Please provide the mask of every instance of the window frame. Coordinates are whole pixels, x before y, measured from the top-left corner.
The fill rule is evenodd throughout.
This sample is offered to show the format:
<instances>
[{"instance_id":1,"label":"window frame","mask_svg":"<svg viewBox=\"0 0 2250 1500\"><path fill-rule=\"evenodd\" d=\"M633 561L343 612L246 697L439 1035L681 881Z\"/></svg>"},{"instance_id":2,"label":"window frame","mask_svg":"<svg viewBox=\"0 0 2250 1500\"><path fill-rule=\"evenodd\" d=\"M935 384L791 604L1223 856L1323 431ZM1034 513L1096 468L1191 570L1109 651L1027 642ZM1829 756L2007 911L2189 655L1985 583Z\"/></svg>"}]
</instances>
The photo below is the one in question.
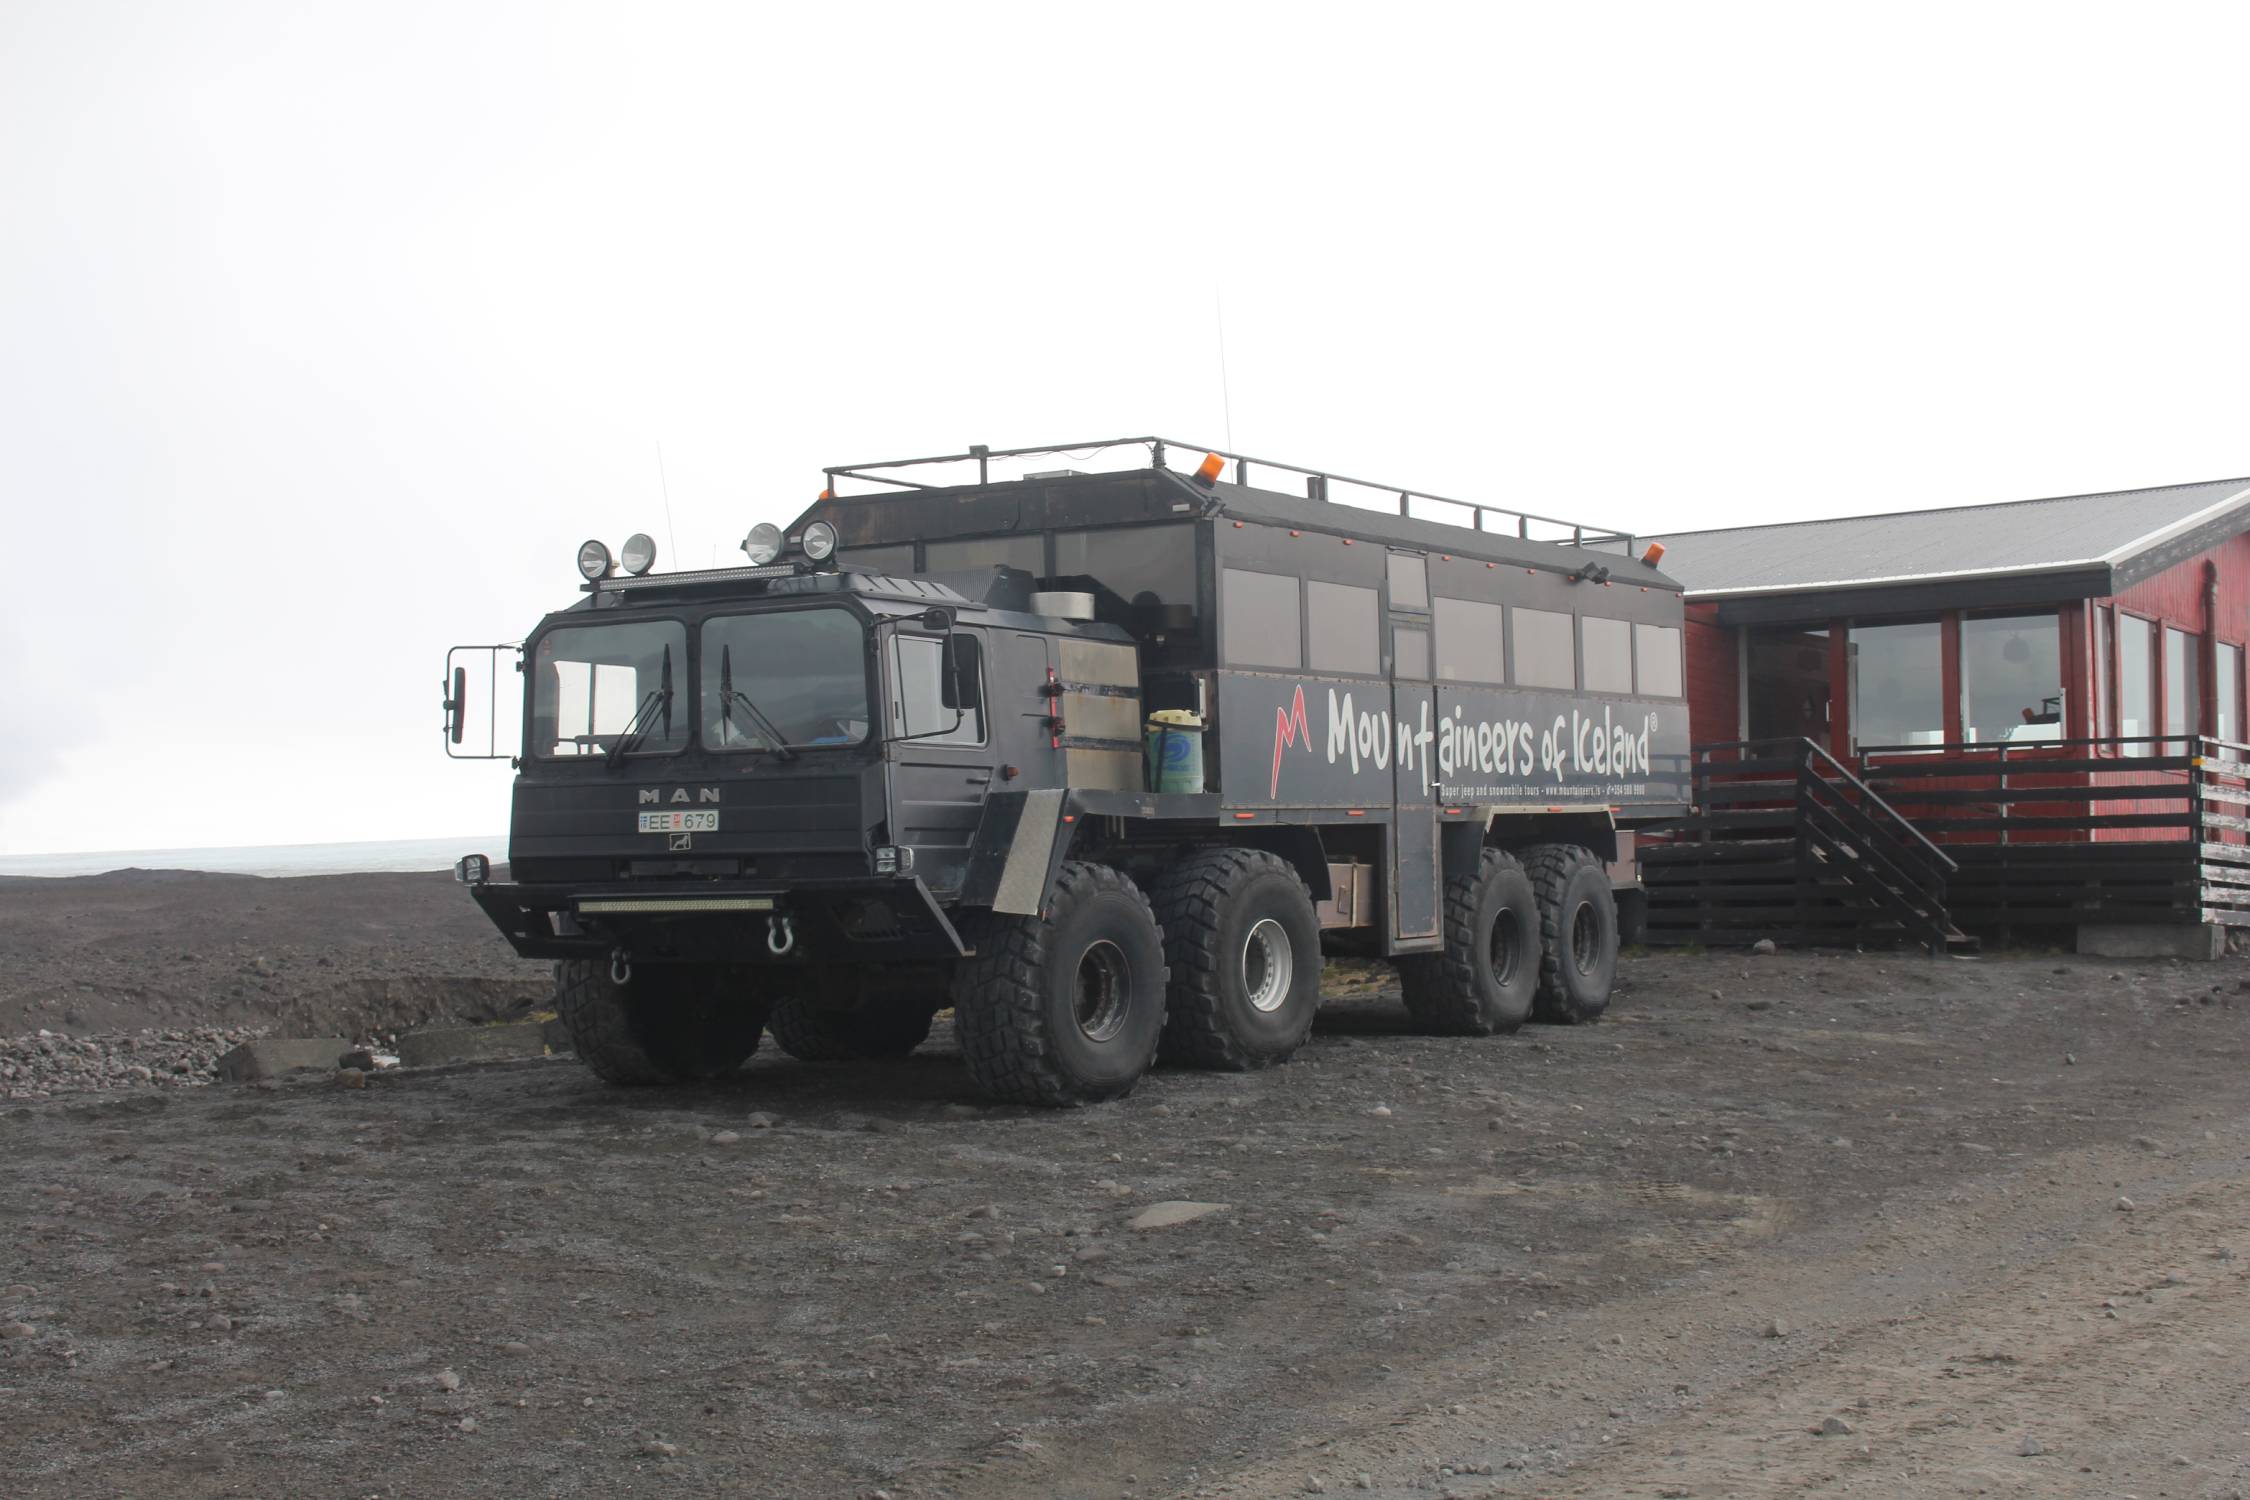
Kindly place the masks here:
<instances>
[{"instance_id":1,"label":"window frame","mask_svg":"<svg viewBox=\"0 0 2250 1500\"><path fill-rule=\"evenodd\" d=\"M1219 619L1216 626L1219 665L1223 669L1304 673L1306 657L1305 593L1301 575L1270 572L1264 569L1240 567L1222 563L1218 571ZM1229 645L1229 637L1239 613L1238 602L1229 578L1236 574L1288 583L1293 602L1295 660L1288 663L1237 660Z\"/></svg>"},{"instance_id":2,"label":"window frame","mask_svg":"<svg viewBox=\"0 0 2250 1500\"><path fill-rule=\"evenodd\" d=\"M886 690L869 639L884 617L872 618L844 603L824 600L780 609L714 608L696 621L694 633L696 700L696 731L692 741L698 749L713 755L772 754L772 748L753 744L730 746L706 744L703 736L704 720L701 699L705 631L719 621L743 618L756 619L826 610L842 614L857 626L861 637L860 658L868 726L867 732L854 741L823 744L791 741L786 748L793 753L823 753L860 751L882 742L880 714L887 712Z\"/></svg>"},{"instance_id":3,"label":"window frame","mask_svg":"<svg viewBox=\"0 0 2250 1500\"><path fill-rule=\"evenodd\" d=\"M610 753L563 756L533 749L533 732L537 717L539 650L550 639L561 632L641 625L673 625L684 636L680 662L675 664L675 697L686 699L688 728L684 742L670 749L635 748L633 759L669 759L686 753L698 743L696 673L692 658L700 623L692 627L686 615L670 612L620 619L583 618L576 616L557 618L525 642L524 651L528 681L523 696L522 742L526 759L553 765L582 763L607 765ZM684 677L686 689L678 685Z\"/></svg>"}]
</instances>

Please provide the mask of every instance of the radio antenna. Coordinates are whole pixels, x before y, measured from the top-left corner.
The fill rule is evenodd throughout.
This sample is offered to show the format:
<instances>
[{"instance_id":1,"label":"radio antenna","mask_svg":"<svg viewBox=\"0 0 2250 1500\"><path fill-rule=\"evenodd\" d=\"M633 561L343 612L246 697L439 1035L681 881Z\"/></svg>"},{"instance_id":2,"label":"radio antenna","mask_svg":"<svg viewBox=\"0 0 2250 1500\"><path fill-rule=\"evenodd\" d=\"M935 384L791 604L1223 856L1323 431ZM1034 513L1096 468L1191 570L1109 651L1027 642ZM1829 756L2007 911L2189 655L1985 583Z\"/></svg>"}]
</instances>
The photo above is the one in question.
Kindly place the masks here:
<instances>
[{"instance_id":1,"label":"radio antenna","mask_svg":"<svg viewBox=\"0 0 2250 1500\"><path fill-rule=\"evenodd\" d=\"M1217 321L1218 350L1221 369L1224 424L1227 444L1230 450L1234 447L1231 426L1231 394L1229 382L1224 324L1223 289L1215 285L1214 292Z\"/></svg>"},{"instance_id":2,"label":"radio antenna","mask_svg":"<svg viewBox=\"0 0 2250 1500\"><path fill-rule=\"evenodd\" d=\"M678 556L678 552L669 499L668 481L661 442L660 438L656 442L656 449L659 462L660 480L667 525L667 546L672 555Z\"/></svg>"}]
</instances>

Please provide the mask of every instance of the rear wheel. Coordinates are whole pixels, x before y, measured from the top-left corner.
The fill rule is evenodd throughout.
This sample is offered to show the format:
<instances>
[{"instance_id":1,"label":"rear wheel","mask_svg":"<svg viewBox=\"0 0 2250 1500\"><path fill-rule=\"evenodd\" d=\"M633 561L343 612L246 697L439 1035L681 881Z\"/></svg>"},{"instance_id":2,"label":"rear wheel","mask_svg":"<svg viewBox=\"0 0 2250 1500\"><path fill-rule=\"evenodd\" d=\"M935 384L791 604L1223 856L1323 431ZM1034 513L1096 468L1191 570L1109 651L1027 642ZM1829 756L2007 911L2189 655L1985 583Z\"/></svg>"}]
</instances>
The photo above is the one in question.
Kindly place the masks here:
<instances>
[{"instance_id":1,"label":"rear wheel","mask_svg":"<svg viewBox=\"0 0 2250 1500\"><path fill-rule=\"evenodd\" d=\"M714 1079L734 1072L755 1050L767 1017L767 1003L751 997L749 977L737 969L714 965L652 966L639 970L627 985L614 984L604 960L571 960L556 964L555 1006L581 1059L599 1076L611 1083L633 1085Z\"/></svg>"},{"instance_id":2,"label":"rear wheel","mask_svg":"<svg viewBox=\"0 0 2250 1500\"><path fill-rule=\"evenodd\" d=\"M1424 1029L1441 1034L1488 1035L1515 1032L1532 1013L1539 976L1539 907L1527 873L1512 855L1487 847L1472 872L1449 879L1444 892L1444 947L1437 953L1412 955L1398 960L1404 1000L1411 1015Z\"/></svg>"},{"instance_id":3,"label":"rear wheel","mask_svg":"<svg viewBox=\"0 0 2250 1500\"><path fill-rule=\"evenodd\" d=\"M957 966L952 987L956 1032L971 1075L986 1092L999 1099L1027 1104L1070 1105L1115 1098L1130 1092L1152 1062L1164 1020L1166 971L1162 939L1148 902L1128 876L1104 866L1074 860L1061 867L1045 921L1036 916L991 914L976 933L977 953Z\"/></svg>"},{"instance_id":4,"label":"rear wheel","mask_svg":"<svg viewBox=\"0 0 2250 1500\"><path fill-rule=\"evenodd\" d=\"M1264 851L1230 848L1203 851L1168 872L1154 887L1153 902L1162 929L1170 980L1160 1052L1166 1062L1241 1072L1283 1062L1304 1045L1319 1002L1322 963L1317 915L1303 881L1285 860Z\"/></svg>"},{"instance_id":5,"label":"rear wheel","mask_svg":"<svg viewBox=\"0 0 2250 1500\"><path fill-rule=\"evenodd\" d=\"M1539 845L1524 851L1524 865L1538 898L1540 930L1539 988L1534 1009L1534 1019L1551 1024L1584 1024L1598 1019L1606 1010L1614 986L1619 944L1616 902L1604 865L1591 851L1576 845Z\"/></svg>"}]
</instances>

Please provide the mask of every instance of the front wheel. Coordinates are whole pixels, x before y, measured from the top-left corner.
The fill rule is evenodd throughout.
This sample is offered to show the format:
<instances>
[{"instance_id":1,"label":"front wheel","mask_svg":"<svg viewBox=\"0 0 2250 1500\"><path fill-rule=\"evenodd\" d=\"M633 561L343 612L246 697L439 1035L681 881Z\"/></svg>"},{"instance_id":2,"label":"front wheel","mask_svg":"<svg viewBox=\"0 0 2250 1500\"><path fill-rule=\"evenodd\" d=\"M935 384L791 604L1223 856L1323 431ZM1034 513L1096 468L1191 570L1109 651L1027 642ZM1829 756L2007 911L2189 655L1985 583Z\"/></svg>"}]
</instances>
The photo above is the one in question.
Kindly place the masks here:
<instances>
[{"instance_id":1,"label":"front wheel","mask_svg":"<svg viewBox=\"0 0 2250 1500\"><path fill-rule=\"evenodd\" d=\"M1127 876L1105 866L1072 860L1059 871L1046 918L993 913L980 925L975 956L960 961L951 986L956 1030L970 1075L993 1098L1025 1104L1072 1105L1121 1097L1130 1091L1152 1063L1164 1021L1167 974L1162 938L1147 899Z\"/></svg>"},{"instance_id":2,"label":"front wheel","mask_svg":"<svg viewBox=\"0 0 2250 1500\"><path fill-rule=\"evenodd\" d=\"M1596 1020L1606 1011L1614 985L1620 944L1615 896L1604 866L1592 852L1578 845L1536 845L1524 851L1523 862L1538 898L1540 927L1539 987L1533 1013L1536 1020L1552 1024L1585 1024Z\"/></svg>"},{"instance_id":3,"label":"front wheel","mask_svg":"<svg viewBox=\"0 0 2250 1500\"><path fill-rule=\"evenodd\" d=\"M884 997L868 999L855 1008L839 1008L814 995L792 995L775 1003L768 1024L773 1039L790 1057L809 1062L905 1058L928 1037L937 1006L911 997Z\"/></svg>"},{"instance_id":4,"label":"front wheel","mask_svg":"<svg viewBox=\"0 0 2250 1500\"><path fill-rule=\"evenodd\" d=\"M601 1078L614 1084L637 1085L714 1079L735 1072L756 1049L767 1015L767 1004L750 996L748 976L723 966L685 965L643 967L626 986L614 983L604 960L569 960L556 964L555 1007L580 1058Z\"/></svg>"}]
</instances>

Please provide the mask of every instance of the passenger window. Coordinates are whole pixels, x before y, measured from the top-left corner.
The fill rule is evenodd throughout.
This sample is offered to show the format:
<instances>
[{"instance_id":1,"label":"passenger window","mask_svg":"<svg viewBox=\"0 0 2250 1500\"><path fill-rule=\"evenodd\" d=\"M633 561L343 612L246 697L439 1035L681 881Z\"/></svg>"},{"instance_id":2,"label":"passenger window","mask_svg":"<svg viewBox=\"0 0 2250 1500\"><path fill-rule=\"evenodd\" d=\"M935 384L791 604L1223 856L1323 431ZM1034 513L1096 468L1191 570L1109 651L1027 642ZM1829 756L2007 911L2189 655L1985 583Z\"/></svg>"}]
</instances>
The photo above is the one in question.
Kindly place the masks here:
<instances>
[{"instance_id":1,"label":"passenger window","mask_svg":"<svg viewBox=\"0 0 2250 1500\"><path fill-rule=\"evenodd\" d=\"M1390 592L1390 604L1393 609L1427 610L1430 606L1427 579L1426 558L1417 554L1393 552L1388 555L1388 576Z\"/></svg>"},{"instance_id":2,"label":"passenger window","mask_svg":"<svg viewBox=\"0 0 2250 1500\"><path fill-rule=\"evenodd\" d=\"M1504 683L1503 609L1497 604L1441 597L1432 602L1436 641L1436 677L1442 681Z\"/></svg>"},{"instance_id":3,"label":"passenger window","mask_svg":"<svg viewBox=\"0 0 2250 1500\"><path fill-rule=\"evenodd\" d=\"M1399 679L1427 680L1430 676L1429 634L1425 630L1400 627L1394 630L1394 675Z\"/></svg>"},{"instance_id":4,"label":"passenger window","mask_svg":"<svg viewBox=\"0 0 2250 1500\"><path fill-rule=\"evenodd\" d=\"M1569 689L1575 687L1573 627L1572 615L1518 606L1510 610L1514 644L1514 680L1518 685Z\"/></svg>"},{"instance_id":5,"label":"passenger window","mask_svg":"<svg viewBox=\"0 0 2250 1500\"><path fill-rule=\"evenodd\" d=\"M890 708L893 734L935 744L981 744L984 740L980 687L977 682L979 656L972 638L961 636L942 638L907 634L901 630L893 634L893 679ZM948 642L952 642L960 693L948 694L943 670Z\"/></svg>"},{"instance_id":6,"label":"passenger window","mask_svg":"<svg viewBox=\"0 0 2250 1500\"><path fill-rule=\"evenodd\" d=\"M1589 692L1628 694L1633 691L1633 669L1631 627L1626 621L1587 616L1581 618L1581 635L1583 686Z\"/></svg>"},{"instance_id":7,"label":"passenger window","mask_svg":"<svg viewBox=\"0 0 2250 1500\"><path fill-rule=\"evenodd\" d=\"M838 562L894 576L914 573L913 544L858 548L838 553Z\"/></svg>"},{"instance_id":8,"label":"passenger window","mask_svg":"<svg viewBox=\"0 0 2250 1500\"><path fill-rule=\"evenodd\" d=\"M1306 582L1310 661L1312 670L1373 675L1380 672L1379 651L1378 597L1374 589L1316 581Z\"/></svg>"},{"instance_id":9,"label":"passenger window","mask_svg":"<svg viewBox=\"0 0 2250 1500\"><path fill-rule=\"evenodd\" d=\"M1000 565L1022 569L1037 578L1046 575L1044 534L1036 533L925 543L926 572L965 571Z\"/></svg>"},{"instance_id":10,"label":"passenger window","mask_svg":"<svg viewBox=\"0 0 2250 1500\"><path fill-rule=\"evenodd\" d=\"M1296 669L1302 667L1298 580L1294 577L1229 568L1223 570L1221 651L1225 663L1238 666L1263 666Z\"/></svg>"},{"instance_id":11,"label":"passenger window","mask_svg":"<svg viewBox=\"0 0 2250 1500\"><path fill-rule=\"evenodd\" d=\"M1638 693L1649 696L1680 697L1683 690L1682 650L1681 630L1677 627L1638 625L1634 627Z\"/></svg>"}]
</instances>

